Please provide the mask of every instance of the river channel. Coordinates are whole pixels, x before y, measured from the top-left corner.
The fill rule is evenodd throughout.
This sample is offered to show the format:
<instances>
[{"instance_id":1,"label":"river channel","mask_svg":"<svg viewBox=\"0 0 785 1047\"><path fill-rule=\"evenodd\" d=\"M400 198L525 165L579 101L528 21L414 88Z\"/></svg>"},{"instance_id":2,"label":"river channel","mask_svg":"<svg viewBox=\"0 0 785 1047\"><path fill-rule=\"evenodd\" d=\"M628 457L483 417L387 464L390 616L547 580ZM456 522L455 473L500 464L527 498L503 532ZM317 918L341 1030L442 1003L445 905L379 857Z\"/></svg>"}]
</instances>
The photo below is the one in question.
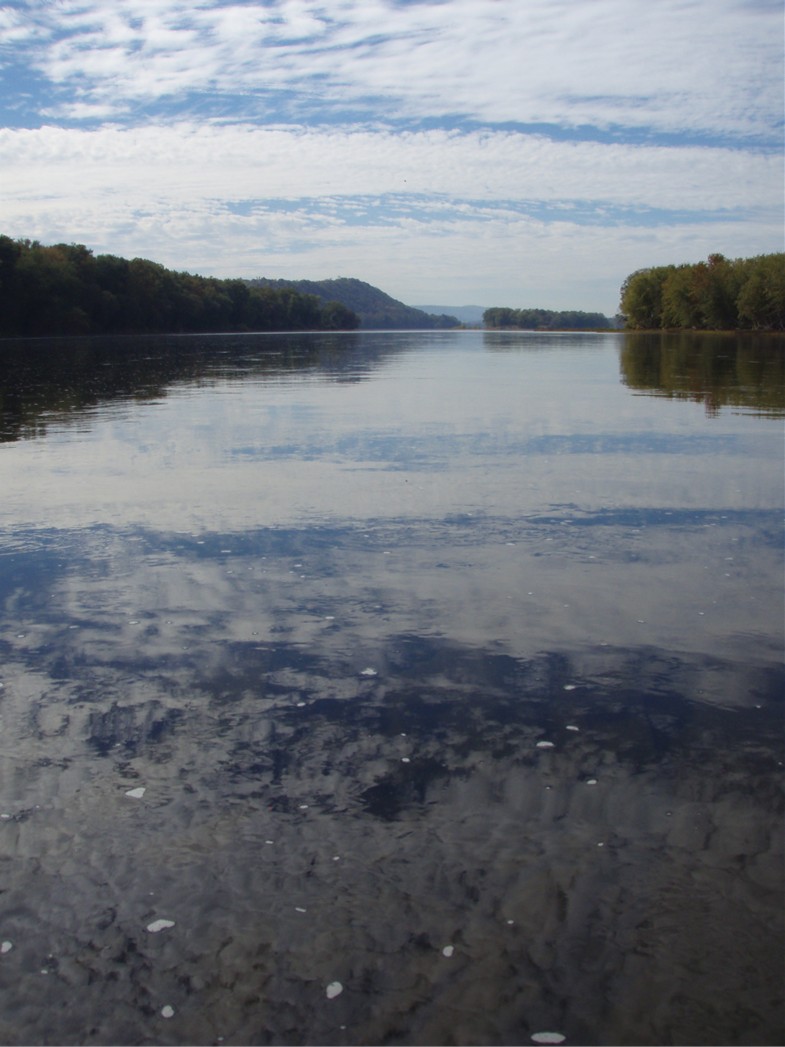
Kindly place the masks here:
<instances>
[{"instance_id":1,"label":"river channel","mask_svg":"<svg viewBox=\"0 0 785 1047\"><path fill-rule=\"evenodd\" d=\"M783 1042L783 566L785 339L450 331L0 341L0 1042L7 1044L778 1044Z\"/></svg>"}]
</instances>

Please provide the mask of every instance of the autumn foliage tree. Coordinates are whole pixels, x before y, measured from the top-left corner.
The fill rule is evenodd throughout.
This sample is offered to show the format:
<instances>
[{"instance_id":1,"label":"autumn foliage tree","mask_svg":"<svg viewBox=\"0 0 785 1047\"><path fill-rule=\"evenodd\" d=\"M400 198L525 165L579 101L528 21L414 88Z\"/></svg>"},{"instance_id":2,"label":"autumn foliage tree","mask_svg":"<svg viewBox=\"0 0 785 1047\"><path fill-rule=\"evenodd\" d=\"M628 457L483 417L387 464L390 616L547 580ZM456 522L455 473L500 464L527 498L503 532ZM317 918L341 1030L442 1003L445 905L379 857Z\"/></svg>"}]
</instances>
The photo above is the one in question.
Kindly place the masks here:
<instances>
[{"instance_id":1,"label":"autumn foliage tree","mask_svg":"<svg viewBox=\"0 0 785 1047\"><path fill-rule=\"evenodd\" d=\"M706 262L656 267L639 270L627 277L621 289L621 309L628 329L759 330L785 330L785 254L764 255L751 258L730 260L719 254L711 254Z\"/></svg>"}]
</instances>

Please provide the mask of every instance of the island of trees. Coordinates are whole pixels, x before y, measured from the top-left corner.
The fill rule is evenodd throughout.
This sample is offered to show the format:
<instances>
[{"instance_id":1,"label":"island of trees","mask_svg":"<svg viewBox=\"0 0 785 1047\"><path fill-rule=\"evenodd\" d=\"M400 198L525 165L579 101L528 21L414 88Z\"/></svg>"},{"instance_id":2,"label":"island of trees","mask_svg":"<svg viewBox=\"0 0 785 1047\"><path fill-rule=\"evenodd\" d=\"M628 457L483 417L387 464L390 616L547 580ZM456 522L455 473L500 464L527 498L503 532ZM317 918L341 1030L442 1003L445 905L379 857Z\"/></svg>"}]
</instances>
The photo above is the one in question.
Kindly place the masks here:
<instances>
[{"instance_id":1,"label":"island of trees","mask_svg":"<svg viewBox=\"0 0 785 1047\"><path fill-rule=\"evenodd\" d=\"M327 301L287 286L255 286L243 279L216 279L170 270L155 262L138 258L130 260L112 255L97 255L81 244L42 245L36 241L0 236L0 336L23 336L88 334L327 330L356 329L360 318L340 301Z\"/></svg>"},{"instance_id":2,"label":"island of trees","mask_svg":"<svg viewBox=\"0 0 785 1047\"><path fill-rule=\"evenodd\" d=\"M628 329L752 330L767 331L785 331L785 253L730 260L719 254L710 255L707 261L695 264L669 265L638 270L627 278L621 289L621 311Z\"/></svg>"},{"instance_id":3,"label":"island of trees","mask_svg":"<svg viewBox=\"0 0 785 1047\"><path fill-rule=\"evenodd\" d=\"M543 331L566 330L604 330L615 326L603 313L576 311L555 311L533 308L518 309L501 307L492 307L483 312L484 327L496 329L517 329Z\"/></svg>"}]
</instances>

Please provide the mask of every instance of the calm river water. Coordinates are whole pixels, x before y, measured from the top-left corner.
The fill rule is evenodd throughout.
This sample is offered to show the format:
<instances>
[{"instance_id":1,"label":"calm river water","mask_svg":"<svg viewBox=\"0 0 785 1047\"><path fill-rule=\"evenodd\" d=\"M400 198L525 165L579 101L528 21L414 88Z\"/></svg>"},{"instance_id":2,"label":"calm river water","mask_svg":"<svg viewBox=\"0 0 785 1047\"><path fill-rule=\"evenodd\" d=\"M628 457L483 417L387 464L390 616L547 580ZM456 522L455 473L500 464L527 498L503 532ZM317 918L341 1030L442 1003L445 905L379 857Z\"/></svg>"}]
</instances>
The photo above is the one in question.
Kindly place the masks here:
<instances>
[{"instance_id":1,"label":"calm river water","mask_svg":"<svg viewBox=\"0 0 785 1047\"><path fill-rule=\"evenodd\" d=\"M785 340L465 332L409 333L0 342L0 1043L21 1044L531 1044L776 1044L783 1043L783 441Z\"/></svg>"}]
</instances>

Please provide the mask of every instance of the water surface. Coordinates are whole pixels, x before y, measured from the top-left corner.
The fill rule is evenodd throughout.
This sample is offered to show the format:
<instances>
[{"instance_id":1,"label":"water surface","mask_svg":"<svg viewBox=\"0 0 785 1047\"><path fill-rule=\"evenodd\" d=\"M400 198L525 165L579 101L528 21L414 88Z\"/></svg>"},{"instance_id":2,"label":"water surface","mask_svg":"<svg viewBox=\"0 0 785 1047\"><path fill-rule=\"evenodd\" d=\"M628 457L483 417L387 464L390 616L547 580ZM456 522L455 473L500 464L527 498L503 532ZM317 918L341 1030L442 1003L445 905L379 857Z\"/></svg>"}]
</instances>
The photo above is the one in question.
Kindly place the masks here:
<instances>
[{"instance_id":1,"label":"water surface","mask_svg":"<svg viewBox=\"0 0 785 1047\"><path fill-rule=\"evenodd\" d=\"M782 1043L783 897L783 340L463 332L409 333L0 342L0 941L0 1041L10 1044L522 1044L546 1030L579 1044Z\"/></svg>"}]
</instances>

